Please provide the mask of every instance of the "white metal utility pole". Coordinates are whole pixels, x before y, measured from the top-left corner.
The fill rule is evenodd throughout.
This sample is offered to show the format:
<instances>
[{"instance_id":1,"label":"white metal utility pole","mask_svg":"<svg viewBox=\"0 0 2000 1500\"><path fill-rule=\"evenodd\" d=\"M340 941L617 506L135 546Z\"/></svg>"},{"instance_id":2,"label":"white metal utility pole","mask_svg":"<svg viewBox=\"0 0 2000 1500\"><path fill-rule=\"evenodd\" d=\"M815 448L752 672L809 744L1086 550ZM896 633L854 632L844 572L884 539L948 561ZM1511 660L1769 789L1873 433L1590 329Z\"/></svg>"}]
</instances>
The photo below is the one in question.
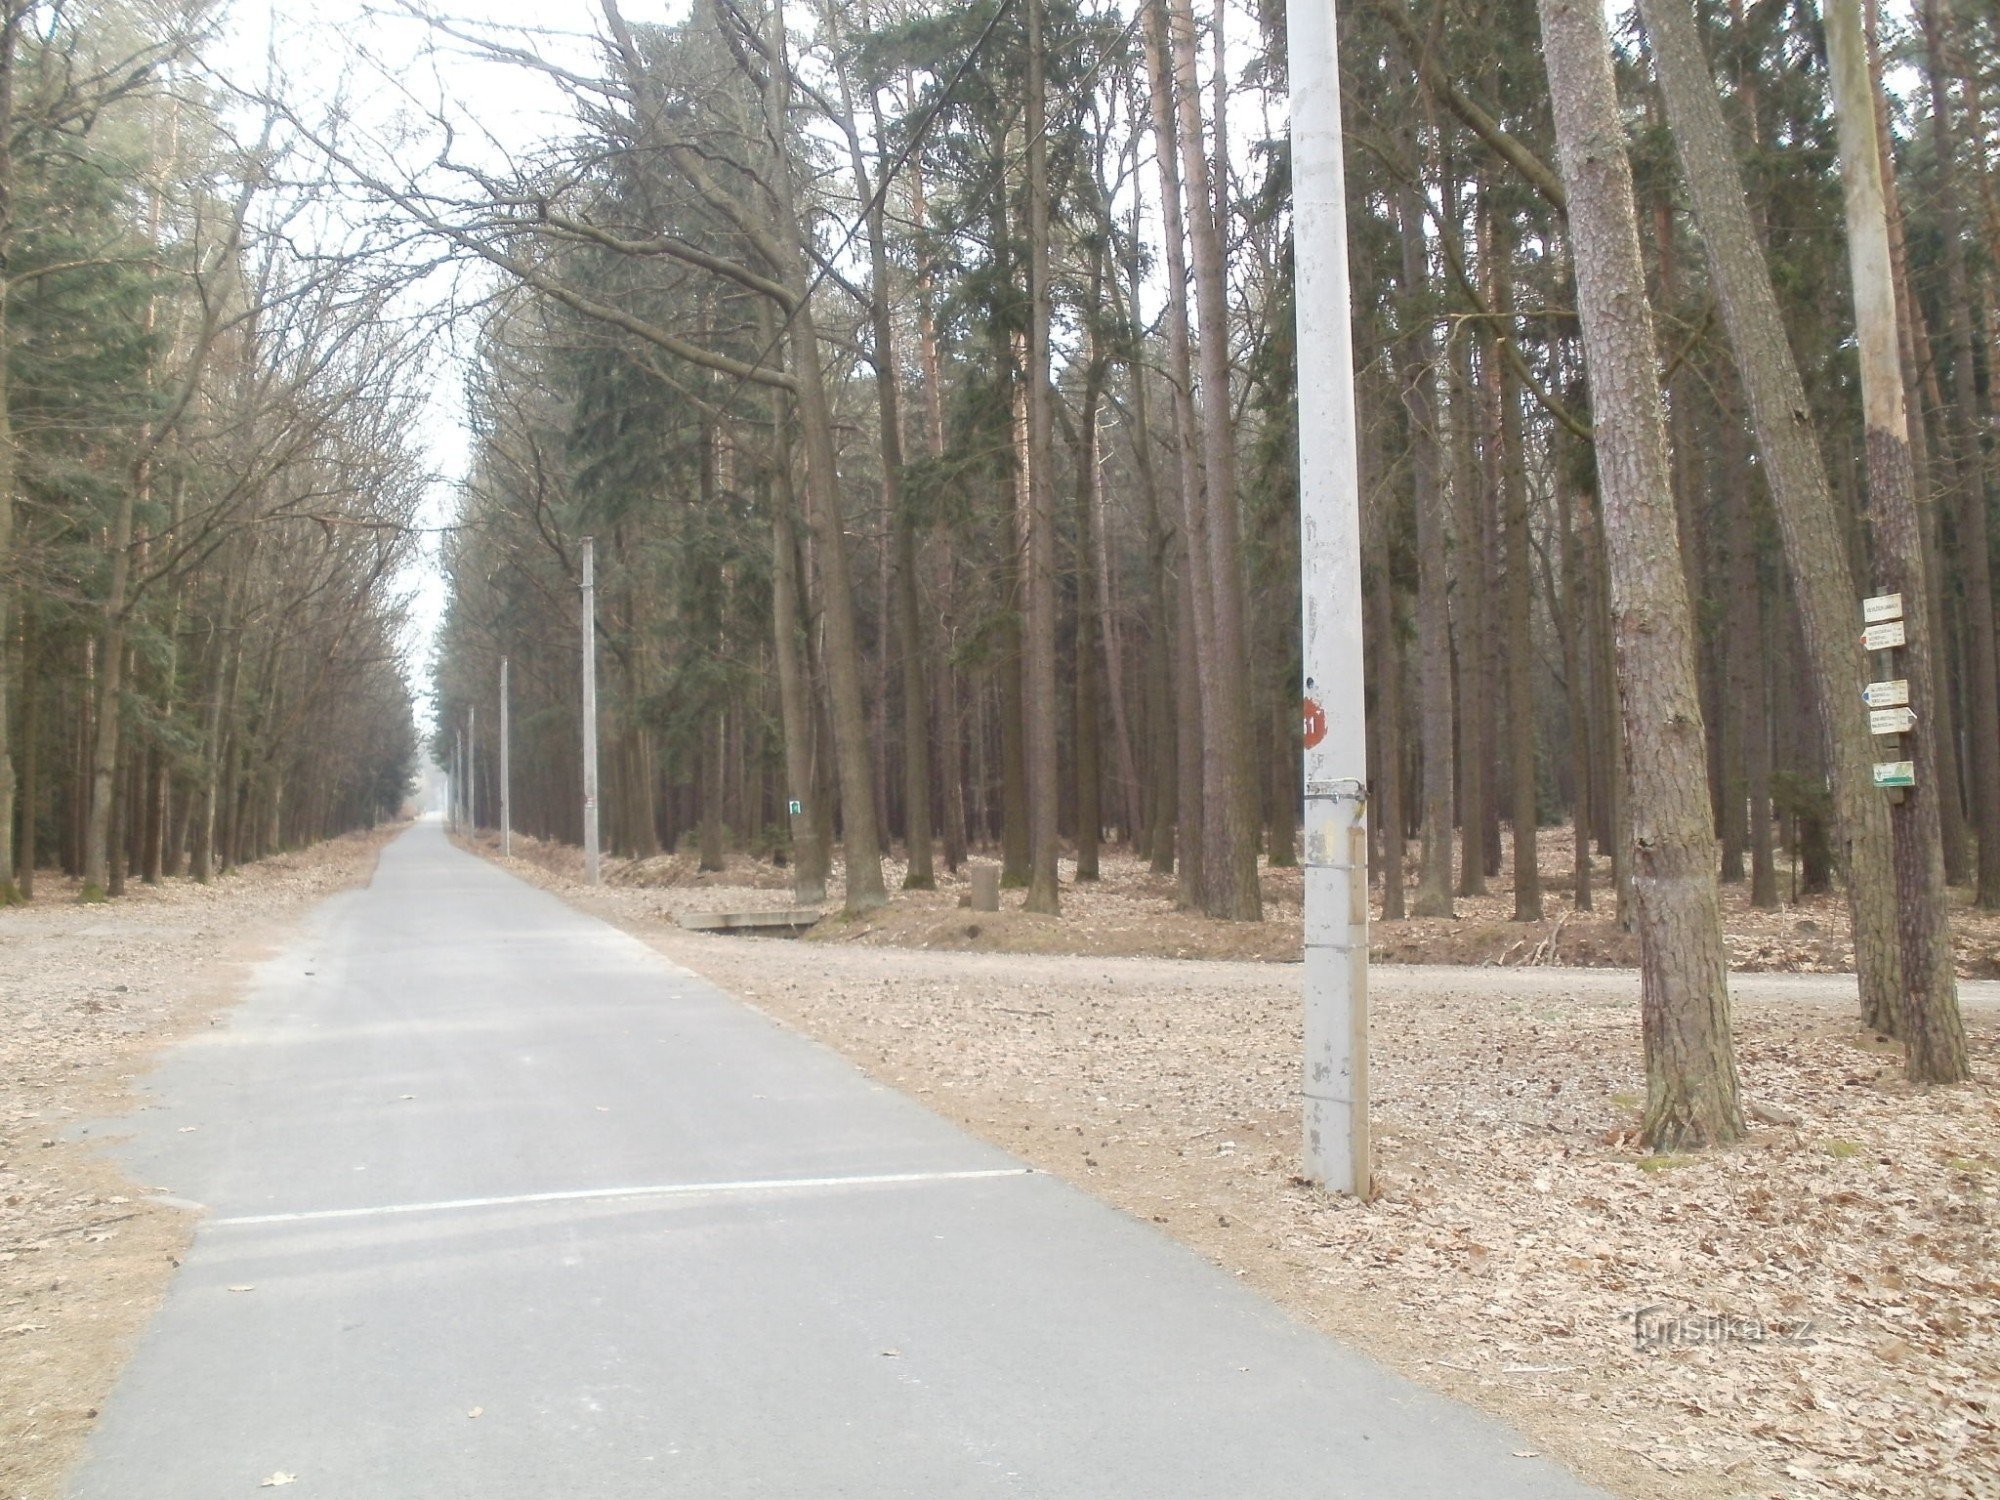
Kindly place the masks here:
<instances>
[{"instance_id":1,"label":"white metal utility pole","mask_svg":"<svg viewBox=\"0 0 2000 1500\"><path fill-rule=\"evenodd\" d=\"M511 804L509 662L507 657L503 656L500 663L499 704L499 804L502 850L503 857L511 857Z\"/></svg>"},{"instance_id":2,"label":"white metal utility pole","mask_svg":"<svg viewBox=\"0 0 2000 1500\"><path fill-rule=\"evenodd\" d=\"M1307 1176L1336 1191L1366 1196L1370 1188L1367 1053L1368 893L1360 510L1335 0L1290 0L1287 10L1291 92L1300 455L1304 693L1305 947L1304 1169Z\"/></svg>"},{"instance_id":3,"label":"white metal utility pole","mask_svg":"<svg viewBox=\"0 0 2000 1500\"><path fill-rule=\"evenodd\" d=\"M595 660L594 595L594 539L586 536L582 541L581 627L582 639L582 727L583 749L583 826L587 880L592 886L600 882L600 857L598 815L597 711Z\"/></svg>"},{"instance_id":4,"label":"white metal utility pole","mask_svg":"<svg viewBox=\"0 0 2000 1500\"><path fill-rule=\"evenodd\" d=\"M466 796L468 836L476 837L477 827L476 786L476 703L468 708L468 713L465 742L466 746Z\"/></svg>"}]
</instances>

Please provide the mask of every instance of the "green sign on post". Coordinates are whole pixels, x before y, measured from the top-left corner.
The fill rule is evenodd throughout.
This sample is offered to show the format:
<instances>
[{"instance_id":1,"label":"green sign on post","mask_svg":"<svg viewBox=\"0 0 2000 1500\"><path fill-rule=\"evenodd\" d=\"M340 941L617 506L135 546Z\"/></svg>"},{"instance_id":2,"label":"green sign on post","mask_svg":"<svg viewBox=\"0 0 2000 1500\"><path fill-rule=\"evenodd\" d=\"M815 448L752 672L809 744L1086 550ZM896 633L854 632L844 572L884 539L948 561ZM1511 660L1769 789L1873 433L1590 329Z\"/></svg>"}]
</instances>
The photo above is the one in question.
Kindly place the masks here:
<instances>
[{"instance_id":1,"label":"green sign on post","mask_svg":"<svg viewBox=\"0 0 2000 1500\"><path fill-rule=\"evenodd\" d=\"M1914 787L1914 766L1912 761L1901 761L1876 763L1873 768L1873 783L1878 788Z\"/></svg>"},{"instance_id":2,"label":"green sign on post","mask_svg":"<svg viewBox=\"0 0 2000 1500\"><path fill-rule=\"evenodd\" d=\"M803 805L800 800L794 799L789 801L788 809L789 816L797 816L803 813Z\"/></svg>"}]
</instances>

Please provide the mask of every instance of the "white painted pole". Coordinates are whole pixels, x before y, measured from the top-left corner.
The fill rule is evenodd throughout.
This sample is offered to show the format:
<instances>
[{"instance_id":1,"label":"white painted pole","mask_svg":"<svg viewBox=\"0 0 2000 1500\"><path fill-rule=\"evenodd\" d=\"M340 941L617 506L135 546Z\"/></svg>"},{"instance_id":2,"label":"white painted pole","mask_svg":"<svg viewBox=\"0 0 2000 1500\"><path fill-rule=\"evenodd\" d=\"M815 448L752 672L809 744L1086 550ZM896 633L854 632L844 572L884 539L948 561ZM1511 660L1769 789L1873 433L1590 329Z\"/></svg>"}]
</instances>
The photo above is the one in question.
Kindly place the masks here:
<instances>
[{"instance_id":1,"label":"white painted pole","mask_svg":"<svg viewBox=\"0 0 2000 1500\"><path fill-rule=\"evenodd\" d=\"M1305 948L1304 1171L1334 1191L1367 1195L1370 1185L1367 1061L1367 848L1360 510L1335 0L1290 0L1288 7L1297 318L1304 686Z\"/></svg>"},{"instance_id":2,"label":"white painted pole","mask_svg":"<svg viewBox=\"0 0 2000 1500\"><path fill-rule=\"evenodd\" d=\"M499 803L502 851L503 857L511 857L511 793L510 738L509 664L508 657L503 656L500 663L499 706Z\"/></svg>"},{"instance_id":3,"label":"white painted pole","mask_svg":"<svg viewBox=\"0 0 2000 1500\"><path fill-rule=\"evenodd\" d=\"M469 706L466 733L466 783L467 830L469 837L476 837L478 827L476 797L476 704Z\"/></svg>"},{"instance_id":4,"label":"white painted pole","mask_svg":"<svg viewBox=\"0 0 2000 1500\"><path fill-rule=\"evenodd\" d=\"M583 825L587 881L594 886L600 882L600 857L598 813L597 701L595 663L594 592L594 539L586 536L582 541L582 584L581 595L583 786L584 795Z\"/></svg>"}]
</instances>

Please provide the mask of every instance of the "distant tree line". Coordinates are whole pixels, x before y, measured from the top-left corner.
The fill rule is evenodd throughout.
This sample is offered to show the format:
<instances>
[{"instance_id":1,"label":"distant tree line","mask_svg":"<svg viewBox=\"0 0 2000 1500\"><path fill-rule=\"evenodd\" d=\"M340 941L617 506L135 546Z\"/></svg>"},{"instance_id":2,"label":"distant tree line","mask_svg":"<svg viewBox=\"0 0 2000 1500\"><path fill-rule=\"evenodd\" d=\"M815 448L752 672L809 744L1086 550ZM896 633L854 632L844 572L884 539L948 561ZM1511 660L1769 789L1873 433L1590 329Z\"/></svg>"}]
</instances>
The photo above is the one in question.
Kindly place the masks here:
<instances>
[{"instance_id":1,"label":"distant tree line","mask_svg":"<svg viewBox=\"0 0 2000 1500\"><path fill-rule=\"evenodd\" d=\"M29 897L44 865L80 877L86 898L183 872L204 880L234 864L392 816L406 797L418 755L410 701L399 668L403 614L398 581L424 476L411 444L415 350L361 263L310 255L270 130L251 140L232 132L232 101L204 70L214 17L202 8L3 0L0 20L0 623L0 894Z\"/></svg>"},{"instance_id":2,"label":"distant tree line","mask_svg":"<svg viewBox=\"0 0 2000 1500\"><path fill-rule=\"evenodd\" d=\"M576 836L575 543L598 537L609 841L635 855L691 838L710 867L732 846L787 853L804 897L822 894L837 844L852 908L885 900L882 860L900 842L908 887L986 847L1037 911L1059 907L1058 865L1089 881L1108 837L1176 876L1181 904L1226 919L1260 915L1259 864L1293 861L1300 799L1295 389L1281 8L1020 0L837 7L699 0L684 23L641 27L603 0L598 72L553 63L502 35L437 21L457 44L553 73L576 104L575 130L498 170L411 169L332 144L364 192L499 278L476 383L477 454L449 559L454 594L436 681L446 727L480 704L481 821L494 817L491 703L502 654L516 662L520 823ZM2000 37L1990 10L1922 0L1908 27L1859 4L1646 2L1613 33L1565 0L1357 0L1341 35L1362 448L1372 821L1384 918L1447 914L1509 865L1517 920L1545 917L1537 830L1563 819L1578 829L1567 905L1613 904L1647 951L1651 1140L1727 1140L1739 1130L1717 917L1718 881L1775 906L1788 851L1797 890L1845 892L1868 1020L1910 1042L1913 1077L1961 1077L1946 884L2000 905L2000 757L1991 548L2000 317L1994 116ZM1907 599L1916 786L1892 796L1872 783L1898 742L1870 734L1860 600L1896 589Z\"/></svg>"}]
</instances>

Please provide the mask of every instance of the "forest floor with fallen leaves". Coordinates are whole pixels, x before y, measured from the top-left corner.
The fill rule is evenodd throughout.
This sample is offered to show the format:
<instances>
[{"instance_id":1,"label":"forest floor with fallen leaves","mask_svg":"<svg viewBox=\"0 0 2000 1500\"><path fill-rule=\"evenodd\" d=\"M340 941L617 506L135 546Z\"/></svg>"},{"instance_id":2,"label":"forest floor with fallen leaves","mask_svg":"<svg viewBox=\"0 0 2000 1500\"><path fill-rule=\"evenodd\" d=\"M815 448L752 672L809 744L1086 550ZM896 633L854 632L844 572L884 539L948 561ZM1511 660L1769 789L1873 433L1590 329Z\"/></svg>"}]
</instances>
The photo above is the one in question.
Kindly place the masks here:
<instances>
[{"instance_id":1,"label":"forest floor with fallen leaves","mask_svg":"<svg viewBox=\"0 0 2000 1500\"><path fill-rule=\"evenodd\" d=\"M148 1198L146 1185L129 1183L84 1128L135 1104L134 1084L158 1048L198 1027L241 994L254 964L277 949L299 918L323 897L366 881L393 827L245 865L207 886L179 878L151 888L135 881L115 902L79 905L76 885L44 870L34 903L0 910L0 1496L8 1500L53 1500L125 1358L156 1307L194 1228L190 1215Z\"/></svg>"},{"instance_id":2,"label":"forest floor with fallen leaves","mask_svg":"<svg viewBox=\"0 0 2000 1500\"><path fill-rule=\"evenodd\" d=\"M1232 961L1169 961L1214 925L1170 911L1171 888L1125 873L1086 896L1065 887L1066 922L1097 930L1044 944L1097 952L972 951L993 916L959 910L950 889L914 902L936 926L904 928L873 913L840 936L772 952L772 939L691 934L672 924L679 911L785 904L784 871L742 867L719 879L611 865L611 884L591 891L563 851L526 848L508 866L604 917L973 1131L1176 1237L1305 1319L1429 1386L1506 1417L1540 1450L1630 1498L2000 1495L2000 1232L2000 1010L1985 985L1967 1003L1974 1083L1926 1092L1903 1084L1895 1050L1856 1023L1850 981L1753 975L1736 986L1736 1053L1756 1123L1743 1145L1702 1156L1647 1156L1635 1142L1643 1085L1635 982L1628 973L1555 967L1461 969L1383 966L1370 986L1377 1192L1365 1203L1322 1194L1297 1176L1298 971L1281 966L1283 912ZM1757 915L1769 930L1731 929L1738 964L1829 971L1842 967L1841 907L1828 901ZM1473 908L1461 925L1503 922L1510 907Z\"/></svg>"},{"instance_id":3,"label":"forest floor with fallen leaves","mask_svg":"<svg viewBox=\"0 0 2000 1500\"><path fill-rule=\"evenodd\" d=\"M843 867L836 861L826 916L809 940L928 950L1296 961L1303 943L1303 880L1298 867L1265 867L1260 875L1266 920L1255 924L1217 922L1177 908L1175 881L1120 848L1103 850L1098 881L1077 883L1073 857L1060 860L1062 912L1055 917L1026 913L1023 890L1003 890L999 913L969 910L969 876L937 869L935 891L901 890L907 864L895 856L883 861L891 904L853 919L840 913ZM1379 878L1372 898L1371 957L1375 962L1491 966L1637 966L1637 937L1617 922L1607 857L1592 858L1593 908L1577 910L1573 890L1573 834L1559 826L1537 834L1544 917L1539 922L1515 922L1511 838L1503 831L1501 870L1482 895L1456 898L1454 917L1383 920ZM1797 895L1794 874L1780 864L1780 906L1766 910L1751 907L1747 883L1726 883L1720 888L1731 969L1740 972L1847 973L1854 969L1845 896L1838 892ZM761 909L789 904L790 869L733 852L720 872L702 872L692 851L639 860L605 858L606 884L652 891L659 914ZM1953 918L1959 973L1966 978L2000 978L2000 912L1979 912L1961 891L1954 893ZM582 874L582 852L573 846L515 835L516 856L569 878ZM1415 844L1406 863L1408 904L1414 904ZM482 832L482 849L497 849L497 834Z\"/></svg>"}]
</instances>

